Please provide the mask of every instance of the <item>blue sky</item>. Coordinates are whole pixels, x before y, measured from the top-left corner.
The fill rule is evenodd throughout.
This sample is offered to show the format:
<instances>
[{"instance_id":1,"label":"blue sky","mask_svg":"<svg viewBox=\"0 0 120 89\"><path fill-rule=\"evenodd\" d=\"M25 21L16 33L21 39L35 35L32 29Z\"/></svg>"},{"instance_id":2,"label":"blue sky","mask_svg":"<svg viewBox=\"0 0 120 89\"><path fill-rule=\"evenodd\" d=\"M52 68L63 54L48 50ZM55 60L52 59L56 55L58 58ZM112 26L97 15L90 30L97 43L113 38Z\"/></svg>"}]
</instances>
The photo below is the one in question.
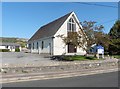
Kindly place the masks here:
<instances>
[{"instance_id":1,"label":"blue sky","mask_svg":"<svg viewBox=\"0 0 120 89\"><path fill-rule=\"evenodd\" d=\"M5 37L16 37L25 38L29 38L42 26L58 18L72 11L74 11L80 21L80 22L87 21L95 21L98 23L96 24L100 24L104 25L105 29L104 30L105 33L108 33L110 29L118 18L118 8L105 7L101 6L90 5L77 3L67 2L3 2L2 5L2 36ZM94 1L94 4L100 4L105 5L116 6L119 4L116 2L101 2L95 3Z\"/></svg>"}]
</instances>

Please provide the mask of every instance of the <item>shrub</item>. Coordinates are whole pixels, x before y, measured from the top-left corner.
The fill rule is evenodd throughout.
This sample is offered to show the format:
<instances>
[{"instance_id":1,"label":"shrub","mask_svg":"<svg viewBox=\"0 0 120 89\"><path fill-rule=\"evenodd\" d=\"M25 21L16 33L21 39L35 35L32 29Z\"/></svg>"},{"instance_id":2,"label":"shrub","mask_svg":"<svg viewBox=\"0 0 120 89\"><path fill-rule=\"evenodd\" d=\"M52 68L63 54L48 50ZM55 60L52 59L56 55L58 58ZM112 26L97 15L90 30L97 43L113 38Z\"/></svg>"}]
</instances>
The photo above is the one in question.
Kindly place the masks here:
<instances>
[{"instance_id":1,"label":"shrub","mask_svg":"<svg viewBox=\"0 0 120 89\"><path fill-rule=\"evenodd\" d=\"M104 55L109 55L109 52L104 52Z\"/></svg>"},{"instance_id":2,"label":"shrub","mask_svg":"<svg viewBox=\"0 0 120 89\"><path fill-rule=\"evenodd\" d=\"M9 52L9 49L0 49L0 52Z\"/></svg>"},{"instance_id":3,"label":"shrub","mask_svg":"<svg viewBox=\"0 0 120 89\"><path fill-rule=\"evenodd\" d=\"M76 55L68 55L64 56L57 56L51 57L52 60L65 61L69 61L82 60L97 60L97 58L96 57L88 56Z\"/></svg>"},{"instance_id":4,"label":"shrub","mask_svg":"<svg viewBox=\"0 0 120 89\"><path fill-rule=\"evenodd\" d=\"M20 50L21 49L17 48L16 47L15 52L20 52Z\"/></svg>"}]
</instances>

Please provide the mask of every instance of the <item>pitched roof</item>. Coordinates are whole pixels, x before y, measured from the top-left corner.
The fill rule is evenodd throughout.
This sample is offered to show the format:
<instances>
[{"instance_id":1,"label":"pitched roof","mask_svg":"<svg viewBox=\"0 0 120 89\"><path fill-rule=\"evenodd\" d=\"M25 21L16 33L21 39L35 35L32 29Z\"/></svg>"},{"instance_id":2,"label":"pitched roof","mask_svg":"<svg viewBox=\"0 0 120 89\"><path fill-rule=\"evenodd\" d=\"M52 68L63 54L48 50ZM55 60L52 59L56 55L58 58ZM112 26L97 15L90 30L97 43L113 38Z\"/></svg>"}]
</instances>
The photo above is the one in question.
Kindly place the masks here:
<instances>
[{"instance_id":1,"label":"pitched roof","mask_svg":"<svg viewBox=\"0 0 120 89\"><path fill-rule=\"evenodd\" d=\"M70 15L72 12L69 13L55 20L54 21L47 24L43 26L39 29L38 30L29 40L30 41L36 40L41 38L53 36L58 30L64 22Z\"/></svg>"}]
</instances>

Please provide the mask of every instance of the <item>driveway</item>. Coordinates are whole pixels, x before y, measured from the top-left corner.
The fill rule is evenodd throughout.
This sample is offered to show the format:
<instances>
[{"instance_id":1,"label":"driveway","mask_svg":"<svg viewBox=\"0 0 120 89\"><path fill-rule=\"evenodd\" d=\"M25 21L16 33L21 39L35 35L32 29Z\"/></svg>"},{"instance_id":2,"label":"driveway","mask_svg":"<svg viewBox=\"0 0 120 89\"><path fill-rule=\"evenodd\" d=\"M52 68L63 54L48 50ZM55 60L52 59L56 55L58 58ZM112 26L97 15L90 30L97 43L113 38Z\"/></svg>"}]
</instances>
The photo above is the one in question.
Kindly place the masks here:
<instances>
[{"instance_id":1,"label":"driveway","mask_svg":"<svg viewBox=\"0 0 120 89\"><path fill-rule=\"evenodd\" d=\"M72 65L76 64L75 65L77 64L86 65L100 63L106 64L107 63L117 63L118 61L117 59L113 59L99 60L82 61L72 61L74 62L67 61L69 62L60 61L50 60L50 58L44 58L43 55L30 53L20 52L3 52L3 53L1 52L0 54L2 54L2 58L0 58L0 67L2 64L2 67L34 67L47 66L51 66L66 65Z\"/></svg>"},{"instance_id":2,"label":"driveway","mask_svg":"<svg viewBox=\"0 0 120 89\"><path fill-rule=\"evenodd\" d=\"M38 54L27 53L21 52L4 52L2 53L1 51L2 57L0 60L1 62L2 60L2 66L11 66L9 65L14 66L22 66L23 65L24 66L28 64L31 65L37 65L35 64L43 65L47 65L56 61L50 60L50 58L44 58L42 55Z\"/></svg>"}]
</instances>

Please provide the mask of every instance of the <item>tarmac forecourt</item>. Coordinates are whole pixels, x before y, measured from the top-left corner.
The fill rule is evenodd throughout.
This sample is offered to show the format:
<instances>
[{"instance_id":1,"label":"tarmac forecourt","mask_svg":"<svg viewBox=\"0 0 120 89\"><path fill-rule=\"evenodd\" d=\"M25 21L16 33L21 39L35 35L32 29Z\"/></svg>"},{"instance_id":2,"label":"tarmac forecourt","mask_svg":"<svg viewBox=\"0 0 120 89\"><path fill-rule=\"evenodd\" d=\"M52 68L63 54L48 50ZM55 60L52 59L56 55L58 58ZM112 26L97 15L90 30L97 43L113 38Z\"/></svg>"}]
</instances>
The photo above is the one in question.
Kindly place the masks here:
<instances>
[{"instance_id":1,"label":"tarmac forecourt","mask_svg":"<svg viewBox=\"0 0 120 89\"><path fill-rule=\"evenodd\" d=\"M108 59L104 60L90 61L81 61L77 62L79 61L73 62L64 62L56 65L44 66L40 66L40 65L36 67L36 66L23 67L7 68L2 68L8 72L4 72L0 74L2 74L2 80L1 78L0 83L4 83L17 82L27 81L40 80L48 79L63 78L67 77L82 76L95 74L111 72L118 71L118 66L119 62L118 60L120 59ZM22 72L18 71L21 70Z\"/></svg>"}]
</instances>

